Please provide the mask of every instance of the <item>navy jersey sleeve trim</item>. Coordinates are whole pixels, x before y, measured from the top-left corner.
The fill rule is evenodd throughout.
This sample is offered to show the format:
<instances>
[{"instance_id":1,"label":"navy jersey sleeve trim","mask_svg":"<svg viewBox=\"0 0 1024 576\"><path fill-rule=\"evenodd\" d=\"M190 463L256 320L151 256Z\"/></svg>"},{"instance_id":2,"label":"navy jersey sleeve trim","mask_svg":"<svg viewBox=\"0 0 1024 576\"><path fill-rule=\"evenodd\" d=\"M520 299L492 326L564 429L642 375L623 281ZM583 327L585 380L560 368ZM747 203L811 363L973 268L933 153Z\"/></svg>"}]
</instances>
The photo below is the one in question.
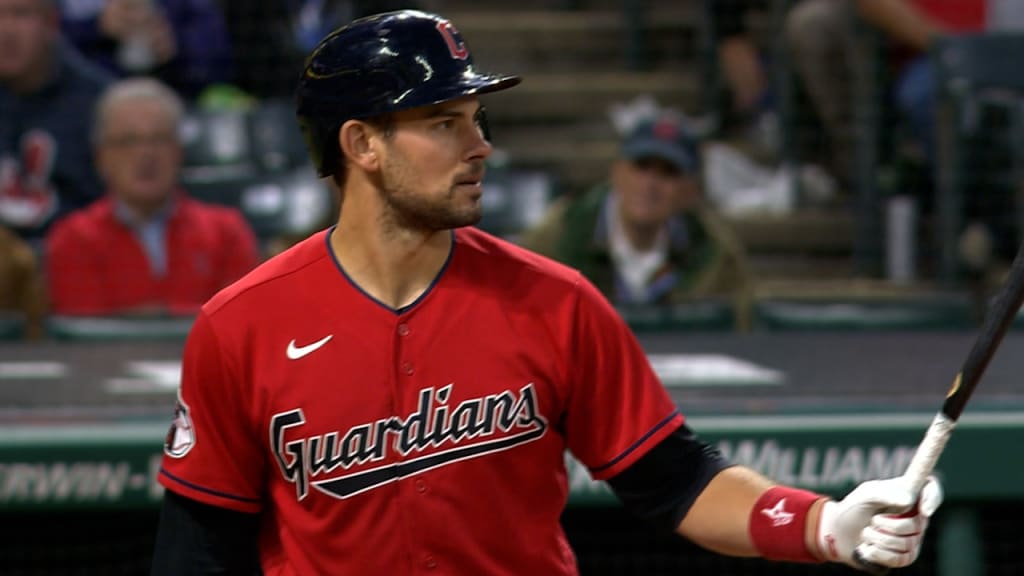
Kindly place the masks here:
<instances>
[{"instance_id":1,"label":"navy jersey sleeve trim","mask_svg":"<svg viewBox=\"0 0 1024 576\"><path fill-rule=\"evenodd\" d=\"M659 529L675 530L682 521L698 497L717 474L731 465L716 448L699 439L685 424L659 442L630 466L606 481L627 510L639 517L649 521Z\"/></svg>"},{"instance_id":2,"label":"navy jersey sleeve trim","mask_svg":"<svg viewBox=\"0 0 1024 576\"><path fill-rule=\"evenodd\" d=\"M615 465L644 443L649 438L671 422L675 418L681 414L677 411L674 411L621 453L610 461L603 465L591 469L591 473L598 473Z\"/></svg>"},{"instance_id":3,"label":"navy jersey sleeve trim","mask_svg":"<svg viewBox=\"0 0 1024 576\"><path fill-rule=\"evenodd\" d=\"M219 497L247 503L259 503L262 501L258 498L250 498L227 493L207 488L185 480L172 474L162 467L160 473L169 479L188 488L208 494Z\"/></svg>"}]
</instances>

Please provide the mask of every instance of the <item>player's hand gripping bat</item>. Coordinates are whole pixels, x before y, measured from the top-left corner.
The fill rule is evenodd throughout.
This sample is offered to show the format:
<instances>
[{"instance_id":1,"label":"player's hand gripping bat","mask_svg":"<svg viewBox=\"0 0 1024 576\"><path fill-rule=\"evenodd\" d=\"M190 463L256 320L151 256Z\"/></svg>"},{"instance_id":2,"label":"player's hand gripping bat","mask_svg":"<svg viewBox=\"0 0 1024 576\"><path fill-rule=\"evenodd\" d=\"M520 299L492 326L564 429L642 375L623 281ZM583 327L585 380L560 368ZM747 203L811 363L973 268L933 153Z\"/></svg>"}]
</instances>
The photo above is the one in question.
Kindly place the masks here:
<instances>
[{"instance_id":1,"label":"player's hand gripping bat","mask_svg":"<svg viewBox=\"0 0 1024 576\"><path fill-rule=\"evenodd\" d=\"M995 297L985 317L980 331L954 380L941 408L930 424L903 476L910 486L914 494L919 494L928 477L932 472L961 414L984 373L989 363L1024 301L1024 244L1019 249L1002 287ZM855 550L854 557L864 570L877 575L885 574L889 569L864 560Z\"/></svg>"}]
</instances>

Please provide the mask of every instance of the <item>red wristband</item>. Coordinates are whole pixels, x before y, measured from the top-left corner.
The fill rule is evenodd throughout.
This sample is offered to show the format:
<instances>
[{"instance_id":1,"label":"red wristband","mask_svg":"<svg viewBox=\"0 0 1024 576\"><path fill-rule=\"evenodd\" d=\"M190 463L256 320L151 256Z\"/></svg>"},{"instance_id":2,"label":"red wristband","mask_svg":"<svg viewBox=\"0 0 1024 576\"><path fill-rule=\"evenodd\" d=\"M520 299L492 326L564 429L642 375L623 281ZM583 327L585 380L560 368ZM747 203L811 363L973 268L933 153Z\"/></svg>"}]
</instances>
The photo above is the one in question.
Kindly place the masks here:
<instances>
[{"instance_id":1,"label":"red wristband","mask_svg":"<svg viewBox=\"0 0 1024 576\"><path fill-rule=\"evenodd\" d=\"M808 550L806 543L806 528L808 513L812 505L823 496L804 490L781 486L774 486L761 495L753 508L749 522L749 531L752 542L762 557L773 560L803 562L822 562Z\"/></svg>"}]
</instances>

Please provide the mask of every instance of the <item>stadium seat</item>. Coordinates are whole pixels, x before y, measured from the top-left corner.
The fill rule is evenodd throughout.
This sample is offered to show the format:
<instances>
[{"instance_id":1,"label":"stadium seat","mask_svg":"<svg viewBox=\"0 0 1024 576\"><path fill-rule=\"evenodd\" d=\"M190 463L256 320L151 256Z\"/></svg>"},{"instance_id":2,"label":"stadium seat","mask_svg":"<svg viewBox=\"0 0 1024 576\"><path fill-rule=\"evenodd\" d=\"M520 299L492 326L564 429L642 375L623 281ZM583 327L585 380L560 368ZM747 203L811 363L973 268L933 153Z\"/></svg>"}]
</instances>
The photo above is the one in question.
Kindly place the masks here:
<instances>
[{"instance_id":1,"label":"stadium seat","mask_svg":"<svg viewBox=\"0 0 1024 576\"><path fill-rule=\"evenodd\" d=\"M967 296L919 296L912 298L867 300L845 299L762 299L755 302L753 308L753 321L755 330L780 331L904 331L949 330L970 330L976 326L972 314L971 303Z\"/></svg>"},{"instance_id":2,"label":"stadium seat","mask_svg":"<svg viewBox=\"0 0 1024 576\"><path fill-rule=\"evenodd\" d=\"M312 165L303 165L288 172L264 176L248 184L242 189L238 205L260 239L264 242L278 235L304 235L320 229L332 216L331 192L326 183L318 178Z\"/></svg>"},{"instance_id":3,"label":"stadium seat","mask_svg":"<svg viewBox=\"0 0 1024 576\"><path fill-rule=\"evenodd\" d=\"M294 105L291 101L280 99L270 99L260 103L248 116L248 127L253 155L261 171L272 173L287 172L308 162L308 153L295 114Z\"/></svg>"},{"instance_id":4,"label":"stadium seat","mask_svg":"<svg viewBox=\"0 0 1024 576\"><path fill-rule=\"evenodd\" d=\"M185 340L194 320L190 317L153 318L89 317L65 316L56 315L48 318L46 325L49 336L57 340L98 341L178 340Z\"/></svg>"},{"instance_id":5,"label":"stadium seat","mask_svg":"<svg viewBox=\"0 0 1024 576\"><path fill-rule=\"evenodd\" d=\"M184 150L183 180L187 182L206 182L221 181L253 175L258 169L249 132L248 118L249 112L235 109L193 109L188 111L182 123L181 131Z\"/></svg>"},{"instance_id":6,"label":"stadium seat","mask_svg":"<svg viewBox=\"0 0 1024 576\"><path fill-rule=\"evenodd\" d=\"M708 332L728 332L734 330L736 322L734 306L730 302L709 299L668 306L620 306L616 309L634 332L687 332L691 331Z\"/></svg>"},{"instance_id":7,"label":"stadium seat","mask_svg":"<svg viewBox=\"0 0 1024 576\"><path fill-rule=\"evenodd\" d=\"M251 187L258 184L265 179L259 175L223 175L214 178L186 180L183 184L189 195L193 198L206 202L239 208L246 190Z\"/></svg>"},{"instance_id":8,"label":"stadium seat","mask_svg":"<svg viewBox=\"0 0 1024 576\"><path fill-rule=\"evenodd\" d=\"M947 284L956 284L958 279L957 241L963 228L968 189L971 194L992 193L994 167L1000 154L1007 157L1004 168L1012 183L1001 191L1017 206L995 213L1012 220L1010 227L1018 238L1024 221L1023 203L1014 196L1024 174L1021 152L1024 147L1024 73L1019 64L1024 58L1024 33L990 33L946 36L937 41L931 53L936 75L937 123L936 223L935 228L937 278ZM985 116L994 109L1002 110L1002 118L995 122L985 122ZM978 157L972 170L967 169L972 152ZM1000 134L1005 138L1000 142L997 138Z\"/></svg>"},{"instance_id":9,"label":"stadium seat","mask_svg":"<svg viewBox=\"0 0 1024 576\"><path fill-rule=\"evenodd\" d=\"M554 185L552 176L544 171L534 170L501 168L488 171L484 181L484 194L482 198L483 215L479 224L480 228L498 236L514 241L517 235L538 222L543 216L554 195Z\"/></svg>"}]
</instances>

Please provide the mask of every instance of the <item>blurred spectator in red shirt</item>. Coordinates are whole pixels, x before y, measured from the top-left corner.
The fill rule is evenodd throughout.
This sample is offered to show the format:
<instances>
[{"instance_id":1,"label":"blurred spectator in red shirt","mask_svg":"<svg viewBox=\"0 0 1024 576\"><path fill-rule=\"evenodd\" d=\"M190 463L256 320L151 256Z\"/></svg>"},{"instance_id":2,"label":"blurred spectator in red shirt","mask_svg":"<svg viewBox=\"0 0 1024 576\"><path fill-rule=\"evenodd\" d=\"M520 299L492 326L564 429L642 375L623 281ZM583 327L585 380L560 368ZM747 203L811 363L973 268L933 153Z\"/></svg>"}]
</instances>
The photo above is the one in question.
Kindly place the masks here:
<instances>
[{"instance_id":1,"label":"blurred spectator in red shirt","mask_svg":"<svg viewBox=\"0 0 1024 576\"><path fill-rule=\"evenodd\" d=\"M176 93L155 79L139 78L119 81L106 92L97 107L93 137L98 169L106 185L106 197L55 225L48 236L46 265L52 313L66 315L109 315L122 314L167 315L192 314L217 291L245 274L259 262L257 238L240 212L234 208L204 204L190 197L178 185L183 153L178 134L183 105Z\"/></svg>"}]
</instances>

